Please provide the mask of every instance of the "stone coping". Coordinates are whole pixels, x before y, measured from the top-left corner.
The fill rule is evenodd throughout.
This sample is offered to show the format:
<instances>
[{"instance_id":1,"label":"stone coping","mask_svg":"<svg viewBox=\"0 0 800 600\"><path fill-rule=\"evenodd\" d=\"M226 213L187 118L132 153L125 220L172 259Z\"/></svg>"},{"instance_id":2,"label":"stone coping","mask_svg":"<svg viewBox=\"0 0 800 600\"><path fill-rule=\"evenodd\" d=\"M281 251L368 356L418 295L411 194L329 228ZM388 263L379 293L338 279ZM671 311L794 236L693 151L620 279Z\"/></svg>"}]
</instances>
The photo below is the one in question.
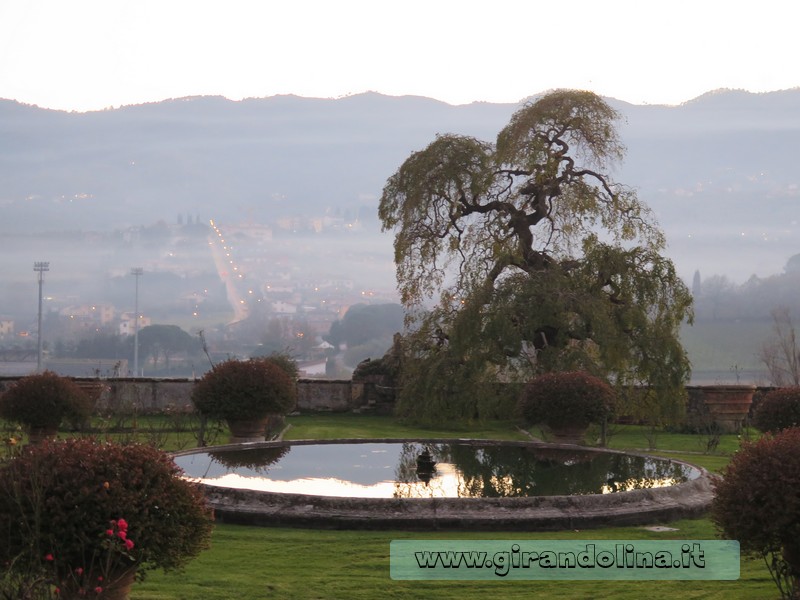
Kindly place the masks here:
<instances>
[{"instance_id":1,"label":"stone coping","mask_svg":"<svg viewBox=\"0 0 800 600\"><path fill-rule=\"evenodd\" d=\"M646 525L702 516L708 509L713 498L712 475L701 467L673 459L674 462L690 466L699 472L699 477L677 485L605 494L500 498L346 498L245 490L202 484L208 501L220 522L262 526L286 526L326 529L503 531L540 531L577 530L604 527ZM314 444L372 443L459 443L479 445L511 445L648 456L647 454L564 444L449 438L358 438L327 440L298 440L287 442L256 442L200 448L174 453L175 456L212 451Z\"/></svg>"}]
</instances>

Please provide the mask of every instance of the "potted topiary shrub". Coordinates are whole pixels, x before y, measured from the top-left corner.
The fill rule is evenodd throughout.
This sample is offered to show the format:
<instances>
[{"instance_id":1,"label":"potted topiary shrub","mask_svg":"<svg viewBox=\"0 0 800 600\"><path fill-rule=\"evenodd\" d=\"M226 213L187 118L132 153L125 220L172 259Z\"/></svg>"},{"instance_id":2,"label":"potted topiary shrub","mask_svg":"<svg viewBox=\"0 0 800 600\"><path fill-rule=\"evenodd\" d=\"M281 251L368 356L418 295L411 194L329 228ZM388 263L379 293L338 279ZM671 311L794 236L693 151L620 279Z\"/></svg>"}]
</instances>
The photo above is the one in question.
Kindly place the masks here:
<instances>
[{"instance_id":1,"label":"potted topiary shrub","mask_svg":"<svg viewBox=\"0 0 800 600\"><path fill-rule=\"evenodd\" d=\"M0 466L0 562L16 572L19 580L34 578L50 592L56 587L58 598L125 598L135 576L141 579L150 569L177 570L208 547L214 519L197 485L180 478L180 471L167 454L150 446L135 444L125 445L78 438L62 441L45 441Z\"/></svg>"},{"instance_id":2,"label":"potted topiary shrub","mask_svg":"<svg viewBox=\"0 0 800 600\"><path fill-rule=\"evenodd\" d=\"M553 372L536 377L525 386L518 404L518 413L529 425L540 425L546 428L558 442L576 444L581 442L589 425L593 423L602 423L612 414L615 395L610 385L601 379L585 372Z\"/></svg>"},{"instance_id":3,"label":"potted topiary shrub","mask_svg":"<svg viewBox=\"0 0 800 600\"><path fill-rule=\"evenodd\" d=\"M54 437L64 418L75 422L81 422L89 416L92 408L91 400L78 385L69 378L60 376L50 371L21 378L0 396L0 416L25 427L29 435L29 441L34 444L43 439Z\"/></svg>"},{"instance_id":4,"label":"potted topiary shrub","mask_svg":"<svg viewBox=\"0 0 800 600\"><path fill-rule=\"evenodd\" d=\"M767 393L759 403L754 412L753 423L760 431L776 433L784 429L800 426L800 386L773 390Z\"/></svg>"},{"instance_id":5,"label":"potted topiary shrub","mask_svg":"<svg viewBox=\"0 0 800 600\"><path fill-rule=\"evenodd\" d=\"M265 439L268 424L272 434L277 427L274 423L282 422L284 415L294 407L296 400L296 382L280 359L269 357L260 357L242 361L232 359L216 365L197 382L192 393L192 400L197 410L206 417L226 420L231 430L232 442Z\"/></svg>"},{"instance_id":6,"label":"potted topiary shrub","mask_svg":"<svg viewBox=\"0 0 800 600\"><path fill-rule=\"evenodd\" d=\"M711 509L711 518L725 537L732 540L738 540L743 554L763 558L783 598L797 598L800 593L800 504L797 500L800 496L800 428L790 428L776 435L767 434L754 443L745 443L722 471L722 478L714 481L715 495Z\"/></svg>"}]
</instances>

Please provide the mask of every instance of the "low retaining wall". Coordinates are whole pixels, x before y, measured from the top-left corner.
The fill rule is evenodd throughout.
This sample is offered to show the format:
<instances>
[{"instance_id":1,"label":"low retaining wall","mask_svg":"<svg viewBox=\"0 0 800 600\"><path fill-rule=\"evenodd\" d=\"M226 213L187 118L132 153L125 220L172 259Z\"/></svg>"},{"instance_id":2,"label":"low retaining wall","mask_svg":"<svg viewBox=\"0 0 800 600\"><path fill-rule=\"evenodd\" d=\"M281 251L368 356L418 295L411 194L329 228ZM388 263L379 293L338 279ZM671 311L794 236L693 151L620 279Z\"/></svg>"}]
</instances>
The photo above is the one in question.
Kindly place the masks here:
<instances>
[{"instance_id":1,"label":"low retaining wall","mask_svg":"<svg viewBox=\"0 0 800 600\"><path fill-rule=\"evenodd\" d=\"M135 411L142 412L158 412L166 410L189 410L191 406L191 393L196 380L184 379L117 378L111 379L73 378L76 382L97 398L96 403L97 410L101 412ZM363 410L386 412L391 410L391 403L384 388L372 381L301 379L297 383L297 402L295 410L302 412L349 412ZM691 425L701 424L708 421L708 413L703 401L702 387L689 386L686 420ZM0 394L14 383L20 377L0 377ZM755 408L760 394L775 388L759 387L753 404Z\"/></svg>"},{"instance_id":2,"label":"low retaining wall","mask_svg":"<svg viewBox=\"0 0 800 600\"><path fill-rule=\"evenodd\" d=\"M191 410L191 394L196 380L187 379L115 378L111 379L75 378L73 379L91 395L96 397L96 411L101 412L160 412L166 410ZM370 384L341 380L300 379L297 383L297 402L295 410L303 412L350 412L367 406L369 402L367 395ZM0 394L20 378L19 377L0 378Z\"/></svg>"}]
</instances>

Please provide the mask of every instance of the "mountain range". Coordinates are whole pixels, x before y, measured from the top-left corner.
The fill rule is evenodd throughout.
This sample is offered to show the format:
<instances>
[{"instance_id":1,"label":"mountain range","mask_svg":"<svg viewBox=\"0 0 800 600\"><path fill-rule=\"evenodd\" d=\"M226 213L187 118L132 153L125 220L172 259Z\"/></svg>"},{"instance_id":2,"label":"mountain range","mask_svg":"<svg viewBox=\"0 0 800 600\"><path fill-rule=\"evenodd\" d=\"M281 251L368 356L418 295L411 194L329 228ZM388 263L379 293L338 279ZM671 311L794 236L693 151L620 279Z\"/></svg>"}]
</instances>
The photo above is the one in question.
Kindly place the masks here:
<instances>
[{"instance_id":1,"label":"mountain range","mask_svg":"<svg viewBox=\"0 0 800 600\"><path fill-rule=\"evenodd\" d=\"M482 103L455 106L422 97L394 97L367 93L336 99L315 99L287 96L231 101L221 97L192 97L86 113L54 111L0 99L0 234L116 230L163 221L173 223L179 215L225 223L270 223L281 217L354 214L370 232L378 229L376 211L383 184L411 152L423 148L439 133L459 133L492 141L519 105ZM729 90L711 92L679 106L638 105L607 99L621 113L620 134L629 151L615 179L638 189L641 197L653 208L668 237L679 271L688 277L696 269L744 280L751 274L779 272L788 257L799 252L798 205L800 198L800 89L760 94Z\"/></svg>"}]
</instances>

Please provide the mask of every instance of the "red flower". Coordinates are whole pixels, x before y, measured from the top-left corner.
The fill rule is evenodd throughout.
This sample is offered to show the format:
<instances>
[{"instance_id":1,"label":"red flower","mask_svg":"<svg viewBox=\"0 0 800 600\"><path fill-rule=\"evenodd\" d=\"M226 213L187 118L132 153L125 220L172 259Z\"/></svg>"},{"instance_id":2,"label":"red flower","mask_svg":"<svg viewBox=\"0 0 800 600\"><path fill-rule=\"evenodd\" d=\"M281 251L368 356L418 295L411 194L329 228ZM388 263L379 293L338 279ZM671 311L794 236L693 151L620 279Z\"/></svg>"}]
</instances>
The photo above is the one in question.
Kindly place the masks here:
<instances>
[{"instance_id":1,"label":"red flower","mask_svg":"<svg viewBox=\"0 0 800 600\"><path fill-rule=\"evenodd\" d=\"M94 588L94 592L98 594L102 593L103 592L103 588L100 586L98 586Z\"/></svg>"},{"instance_id":2,"label":"red flower","mask_svg":"<svg viewBox=\"0 0 800 600\"><path fill-rule=\"evenodd\" d=\"M125 543L126 550L130 550L134 547L134 543L133 541L129 539L125 539L124 543Z\"/></svg>"},{"instance_id":3,"label":"red flower","mask_svg":"<svg viewBox=\"0 0 800 600\"><path fill-rule=\"evenodd\" d=\"M117 535L120 539L125 540L127 536L127 535L126 531L122 530L121 530L117 532Z\"/></svg>"},{"instance_id":4,"label":"red flower","mask_svg":"<svg viewBox=\"0 0 800 600\"><path fill-rule=\"evenodd\" d=\"M49 553L45 555L44 558L46 561L53 561L54 559L54 557L52 553Z\"/></svg>"},{"instance_id":5,"label":"red flower","mask_svg":"<svg viewBox=\"0 0 800 600\"><path fill-rule=\"evenodd\" d=\"M75 569L75 573L79 576L83 574L83 570L84 571L82 567L79 567Z\"/></svg>"},{"instance_id":6,"label":"red flower","mask_svg":"<svg viewBox=\"0 0 800 600\"><path fill-rule=\"evenodd\" d=\"M117 522L117 526L120 530L124 531L127 530L128 526L126 520L121 518Z\"/></svg>"},{"instance_id":7,"label":"red flower","mask_svg":"<svg viewBox=\"0 0 800 600\"><path fill-rule=\"evenodd\" d=\"M103 576L101 575L97 577L97 581L100 582L104 581L103 580Z\"/></svg>"},{"instance_id":8,"label":"red flower","mask_svg":"<svg viewBox=\"0 0 800 600\"><path fill-rule=\"evenodd\" d=\"M112 529L109 529L105 531L108 536L112 536L114 535L114 531Z\"/></svg>"}]
</instances>

